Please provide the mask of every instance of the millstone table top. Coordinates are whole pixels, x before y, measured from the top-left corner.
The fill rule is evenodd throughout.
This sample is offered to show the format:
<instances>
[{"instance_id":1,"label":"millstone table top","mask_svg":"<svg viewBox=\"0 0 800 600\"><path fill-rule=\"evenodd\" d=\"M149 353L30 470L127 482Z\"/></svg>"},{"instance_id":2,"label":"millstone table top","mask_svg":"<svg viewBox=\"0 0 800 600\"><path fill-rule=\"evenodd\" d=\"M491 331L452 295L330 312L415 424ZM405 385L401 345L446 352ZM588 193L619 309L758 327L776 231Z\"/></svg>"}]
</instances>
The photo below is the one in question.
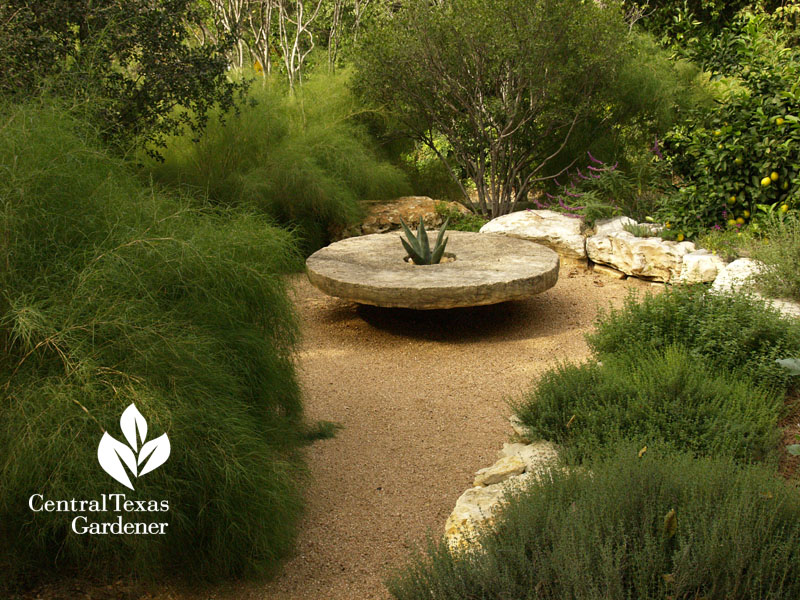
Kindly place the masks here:
<instances>
[{"instance_id":1,"label":"millstone table top","mask_svg":"<svg viewBox=\"0 0 800 600\"><path fill-rule=\"evenodd\" d=\"M401 244L398 232L368 235L346 239L332 244L312 254L306 261L307 274L311 283L327 294L369 305L418 309L437 309L485 305L526 298L544 291L555 285L558 278L559 258L556 252L530 241L499 235L449 231L446 253L455 255L455 261L436 265L417 266L405 261L406 254Z\"/></svg>"}]
</instances>

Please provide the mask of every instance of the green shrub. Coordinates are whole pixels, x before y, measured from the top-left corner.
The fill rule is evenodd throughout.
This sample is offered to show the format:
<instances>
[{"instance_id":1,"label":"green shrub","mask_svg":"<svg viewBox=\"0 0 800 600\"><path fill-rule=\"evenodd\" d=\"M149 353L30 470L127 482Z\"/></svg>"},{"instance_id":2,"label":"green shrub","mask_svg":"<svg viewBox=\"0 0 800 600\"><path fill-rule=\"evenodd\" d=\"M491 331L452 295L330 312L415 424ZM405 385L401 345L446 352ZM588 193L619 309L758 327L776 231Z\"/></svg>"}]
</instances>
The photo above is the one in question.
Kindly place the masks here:
<instances>
[{"instance_id":1,"label":"green shrub","mask_svg":"<svg viewBox=\"0 0 800 600\"><path fill-rule=\"evenodd\" d=\"M303 463L299 451L305 431L292 354L299 330L282 275L299 262L292 236L259 217L241 212L195 208L139 183L124 162L109 157L86 126L72 121L59 109L45 105L0 109L0 194L5 268L0 272L0 390L0 589L56 572L79 572L103 579L129 574L144 578L162 575L210 578L272 570L291 547L302 504ZM33 493L50 500L91 499L122 491L131 499L168 500L168 513L126 515L126 521L168 521L167 535L80 535L70 532L70 513L32 513L27 502ZM120 414L134 402L156 435L167 432L172 449L168 463L136 481L134 493L116 482L99 467L96 451L104 429L120 440ZM90 521L114 521L119 513L88 513Z\"/></svg>"},{"instance_id":2,"label":"green shrub","mask_svg":"<svg viewBox=\"0 0 800 600\"><path fill-rule=\"evenodd\" d=\"M446 203L436 203L435 208L436 212L443 220L449 219L448 229L457 231L478 232L487 221L486 219L474 213L464 214L453 208L449 208Z\"/></svg>"},{"instance_id":3,"label":"green shrub","mask_svg":"<svg viewBox=\"0 0 800 600\"><path fill-rule=\"evenodd\" d=\"M726 261L732 261L749 255L748 245L753 241L752 231L749 227L742 230L738 228L724 228L714 228L700 235L696 241L697 246L706 249L719 256Z\"/></svg>"},{"instance_id":4,"label":"green shrub","mask_svg":"<svg viewBox=\"0 0 800 600\"><path fill-rule=\"evenodd\" d=\"M379 160L371 146L371 140L355 119L366 109L356 104L346 87L346 76L318 76L307 82L294 98L276 81L267 81L266 86L253 86L247 106L241 107L239 115L229 115L223 124L213 117L198 143L188 136L171 139L163 153L165 161L150 166L156 181L188 187L207 195L213 203L228 206L240 206L266 213L281 224L296 226L306 253L328 243L331 234L355 222L362 214L360 200L379 200L403 195L409 192L408 183L399 169Z\"/></svg>"},{"instance_id":5,"label":"green shrub","mask_svg":"<svg viewBox=\"0 0 800 600\"><path fill-rule=\"evenodd\" d=\"M722 600L780 600L800 597L800 494L762 467L739 467L725 460L694 459L688 456L662 456L649 451L637 459L637 448L627 448L588 470L554 473L510 498L492 525L480 532L479 545L473 552L450 551L443 542L431 544L425 553L419 553L388 582L391 593L399 600L462 600L466 598L530 600L589 600L612 599L661 600L668 598Z\"/></svg>"},{"instance_id":6,"label":"green shrub","mask_svg":"<svg viewBox=\"0 0 800 600\"><path fill-rule=\"evenodd\" d=\"M742 294L706 294L704 288L676 287L657 295L646 295L642 301L632 295L626 301L622 309L599 314L595 332L587 337L590 345L600 358L613 354L636 354L650 348L661 349L677 344L684 346L694 356L707 362L715 368L733 371L760 386L785 388L790 383L787 374L776 365L775 360L800 353L800 325L783 317L758 299Z\"/></svg>"},{"instance_id":7,"label":"green shrub","mask_svg":"<svg viewBox=\"0 0 800 600\"><path fill-rule=\"evenodd\" d=\"M758 285L768 296L782 298L792 298L800 301L800 271L798 267L800 263L800 220L797 216L793 215L786 218L781 218L774 216L763 224L763 238L752 240L749 246L751 256L765 265L758 274L756 281Z\"/></svg>"},{"instance_id":8,"label":"green shrub","mask_svg":"<svg viewBox=\"0 0 800 600\"><path fill-rule=\"evenodd\" d=\"M602 364L566 365L545 373L534 389L515 406L515 413L534 438L551 440L565 447L571 460L580 462L623 440L633 440L642 447L666 444L702 456L729 456L744 461L768 459L774 455L779 437L777 426L783 404L782 396L756 388L747 380L726 372L716 372L706 363L677 346L636 356L607 357Z\"/></svg>"}]
</instances>

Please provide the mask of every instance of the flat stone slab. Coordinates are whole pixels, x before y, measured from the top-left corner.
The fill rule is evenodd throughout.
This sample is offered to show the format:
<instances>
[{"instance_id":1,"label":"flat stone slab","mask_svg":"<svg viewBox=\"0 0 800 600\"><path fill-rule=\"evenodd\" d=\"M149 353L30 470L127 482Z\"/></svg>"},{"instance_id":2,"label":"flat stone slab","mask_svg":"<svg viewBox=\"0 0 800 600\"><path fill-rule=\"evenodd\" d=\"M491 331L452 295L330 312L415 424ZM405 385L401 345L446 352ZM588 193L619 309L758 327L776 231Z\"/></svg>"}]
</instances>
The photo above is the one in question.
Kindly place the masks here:
<instances>
[{"instance_id":1,"label":"flat stone slab","mask_svg":"<svg viewBox=\"0 0 800 600\"><path fill-rule=\"evenodd\" d=\"M544 291L555 285L558 278L559 258L556 252L530 241L499 235L449 231L446 252L455 255L455 261L436 265L417 266L404 261L406 255L397 233L368 235L339 241L314 253L306 261L307 274L311 283L327 294L369 305L418 309L439 309L485 305L526 298Z\"/></svg>"}]
</instances>

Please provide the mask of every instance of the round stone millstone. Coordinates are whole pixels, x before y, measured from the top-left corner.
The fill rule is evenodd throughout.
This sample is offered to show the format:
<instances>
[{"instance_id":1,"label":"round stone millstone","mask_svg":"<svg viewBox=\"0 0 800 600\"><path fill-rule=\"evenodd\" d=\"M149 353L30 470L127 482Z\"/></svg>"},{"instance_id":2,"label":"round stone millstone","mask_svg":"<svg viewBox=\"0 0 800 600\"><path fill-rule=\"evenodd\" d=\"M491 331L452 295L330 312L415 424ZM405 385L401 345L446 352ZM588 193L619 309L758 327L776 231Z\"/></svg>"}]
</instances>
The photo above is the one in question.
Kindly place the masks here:
<instances>
[{"instance_id":1,"label":"round stone millstone","mask_svg":"<svg viewBox=\"0 0 800 600\"><path fill-rule=\"evenodd\" d=\"M526 298L544 291L555 285L558 278L559 258L556 252L536 243L500 235L451 231L446 234L449 240L445 251L456 256L453 262L421 266L408 263L397 232L350 238L332 244L312 254L306 261L307 274L311 283L327 294L369 305L418 309L439 309L485 305Z\"/></svg>"}]
</instances>

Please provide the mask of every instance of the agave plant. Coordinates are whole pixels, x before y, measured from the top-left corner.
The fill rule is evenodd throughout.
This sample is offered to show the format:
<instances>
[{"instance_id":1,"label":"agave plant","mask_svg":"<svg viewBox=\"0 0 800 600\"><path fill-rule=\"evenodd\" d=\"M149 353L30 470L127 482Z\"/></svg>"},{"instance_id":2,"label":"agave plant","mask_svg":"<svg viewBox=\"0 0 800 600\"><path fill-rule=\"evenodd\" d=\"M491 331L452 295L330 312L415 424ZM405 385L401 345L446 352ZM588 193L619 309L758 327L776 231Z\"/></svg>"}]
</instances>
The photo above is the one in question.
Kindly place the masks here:
<instances>
[{"instance_id":1,"label":"agave plant","mask_svg":"<svg viewBox=\"0 0 800 600\"><path fill-rule=\"evenodd\" d=\"M443 237L449 223L449 218L445 220L438 234L432 251L430 247L422 216L421 215L416 237L401 218L401 224L407 236L407 240L400 237L402 243L410 258L415 265L428 265L437 264L441 261L448 239Z\"/></svg>"}]
</instances>

